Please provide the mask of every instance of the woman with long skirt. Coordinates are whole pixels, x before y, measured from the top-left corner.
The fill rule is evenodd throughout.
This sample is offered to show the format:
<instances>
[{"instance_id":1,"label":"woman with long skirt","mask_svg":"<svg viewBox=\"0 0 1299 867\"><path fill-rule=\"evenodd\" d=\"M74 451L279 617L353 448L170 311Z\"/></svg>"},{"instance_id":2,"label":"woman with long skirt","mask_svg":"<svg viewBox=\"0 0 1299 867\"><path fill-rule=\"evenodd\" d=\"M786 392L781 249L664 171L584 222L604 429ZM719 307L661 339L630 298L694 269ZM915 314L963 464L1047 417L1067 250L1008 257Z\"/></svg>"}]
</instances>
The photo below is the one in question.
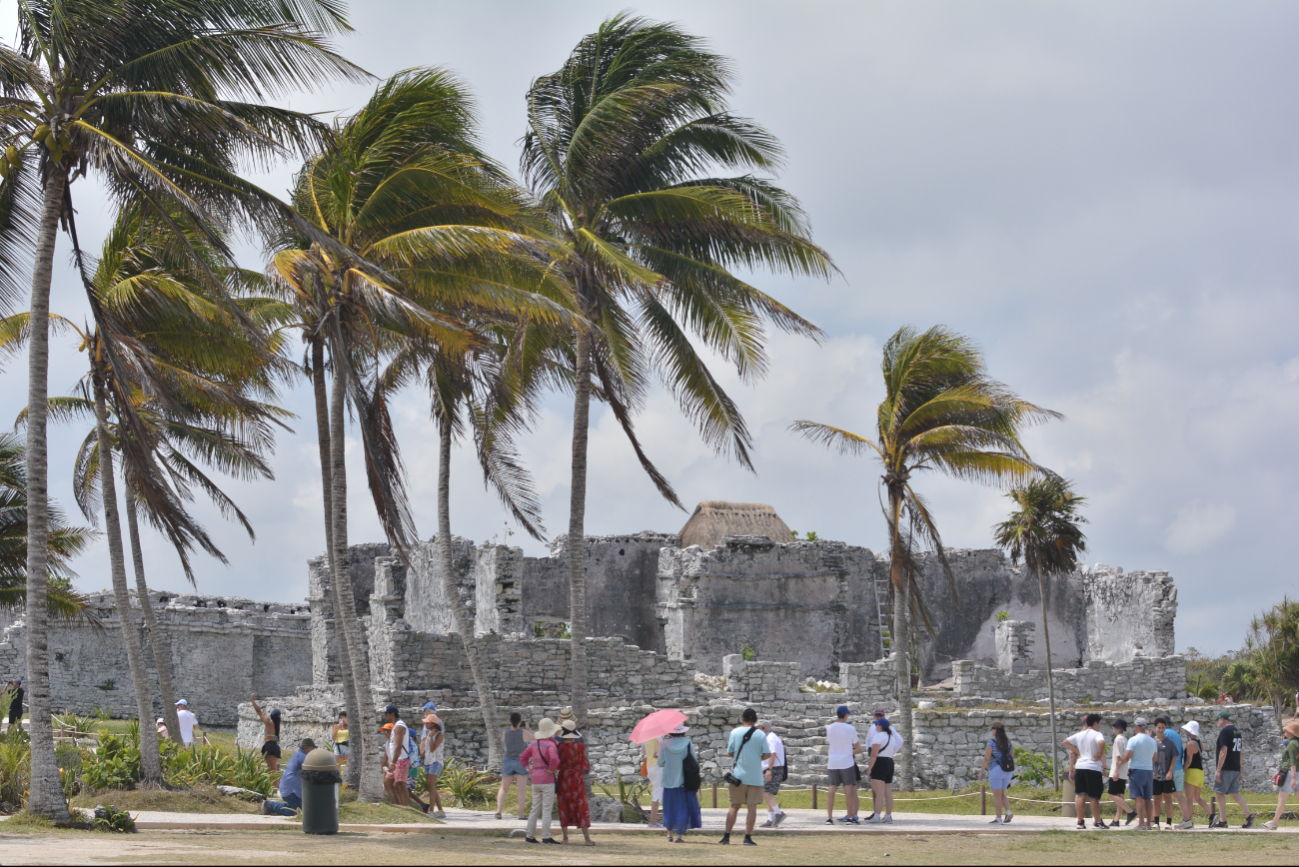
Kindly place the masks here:
<instances>
[{"instance_id":1,"label":"woman with long skirt","mask_svg":"<svg viewBox=\"0 0 1299 867\"><path fill-rule=\"evenodd\" d=\"M568 830L571 825L582 830L586 846L594 846L590 833L591 822L586 787L586 776L590 770L585 747L574 720L566 720L557 739L559 765L556 795L563 844L568 844Z\"/></svg>"},{"instance_id":2,"label":"woman with long skirt","mask_svg":"<svg viewBox=\"0 0 1299 867\"><path fill-rule=\"evenodd\" d=\"M682 724L662 738L657 761L662 768L663 802L662 800L663 824L666 829L669 842L683 843L684 834L689 830L702 828L702 820L697 791L686 790L683 766L687 755L698 761L691 739L684 735L690 728Z\"/></svg>"}]
</instances>

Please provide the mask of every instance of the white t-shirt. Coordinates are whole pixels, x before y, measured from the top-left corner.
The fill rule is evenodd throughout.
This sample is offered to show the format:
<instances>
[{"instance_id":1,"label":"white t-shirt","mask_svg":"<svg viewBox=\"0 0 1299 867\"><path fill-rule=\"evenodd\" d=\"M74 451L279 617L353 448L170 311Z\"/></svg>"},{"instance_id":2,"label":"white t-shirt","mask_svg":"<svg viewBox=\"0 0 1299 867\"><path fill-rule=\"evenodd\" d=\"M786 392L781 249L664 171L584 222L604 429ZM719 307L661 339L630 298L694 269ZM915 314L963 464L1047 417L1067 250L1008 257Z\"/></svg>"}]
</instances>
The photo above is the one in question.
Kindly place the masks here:
<instances>
[{"instance_id":1,"label":"white t-shirt","mask_svg":"<svg viewBox=\"0 0 1299 867\"><path fill-rule=\"evenodd\" d=\"M1105 745L1105 738L1100 732L1093 729L1084 729L1066 739L1078 750L1080 757L1075 764L1075 770L1090 770L1099 772L1104 770L1101 759L1101 755Z\"/></svg>"},{"instance_id":2,"label":"white t-shirt","mask_svg":"<svg viewBox=\"0 0 1299 867\"><path fill-rule=\"evenodd\" d=\"M843 722L836 722L827 726L828 758L828 770L845 769L853 767L855 763L855 759L852 749L853 745L860 743L857 731L851 724Z\"/></svg>"},{"instance_id":3,"label":"white t-shirt","mask_svg":"<svg viewBox=\"0 0 1299 867\"><path fill-rule=\"evenodd\" d=\"M766 769L785 766L786 762L785 751L782 740L775 732L767 733L767 739L768 747L766 751L771 754L771 758L763 761L763 767Z\"/></svg>"},{"instance_id":4,"label":"white t-shirt","mask_svg":"<svg viewBox=\"0 0 1299 867\"><path fill-rule=\"evenodd\" d=\"M1110 774L1112 778L1123 780L1128 779L1128 763L1121 760L1126 751L1128 740L1126 734L1117 734L1114 740Z\"/></svg>"},{"instance_id":5,"label":"white t-shirt","mask_svg":"<svg viewBox=\"0 0 1299 867\"><path fill-rule=\"evenodd\" d=\"M872 726L873 730L869 744L869 748L880 747L877 757L882 758L893 758L903 744L903 737L895 730L891 729L889 733L880 732Z\"/></svg>"},{"instance_id":6,"label":"white t-shirt","mask_svg":"<svg viewBox=\"0 0 1299 867\"><path fill-rule=\"evenodd\" d=\"M178 717L180 733L183 743L188 746L194 744L194 737L193 730L198 724L196 717L193 713L186 709L180 709L178 712Z\"/></svg>"}]
</instances>

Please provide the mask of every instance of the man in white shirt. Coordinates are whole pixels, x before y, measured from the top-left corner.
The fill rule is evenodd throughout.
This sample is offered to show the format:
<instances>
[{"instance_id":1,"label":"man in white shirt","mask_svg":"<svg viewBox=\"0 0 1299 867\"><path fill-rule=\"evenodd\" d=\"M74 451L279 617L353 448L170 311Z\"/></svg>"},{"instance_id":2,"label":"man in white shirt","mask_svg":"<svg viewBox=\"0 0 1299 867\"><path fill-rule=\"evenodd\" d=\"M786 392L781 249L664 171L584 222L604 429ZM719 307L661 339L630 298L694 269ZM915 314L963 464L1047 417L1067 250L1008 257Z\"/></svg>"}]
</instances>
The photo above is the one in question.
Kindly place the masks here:
<instances>
[{"instance_id":1,"label":"man in white shirt","mask_svg":"<svg viewBox=\"0 0 1299 867\"><path fill-rule=\"evenodd\" d=\"M187 700L181 699L175 703L177 711L180 733L184 746L192 748L195 744L195 732L201 730L195 715L189 710Z\"/></svg>"},{"instance_id":2,"label":"man in white shirt","mask_svg":"<svg viewBox=\"0 0 1299 867\"><path fill-rule=\"evenodd\" d=\"M1114 735L1114 742L1108 787L1108 794L1118 809L1110 827L1118 827L1120 816L1126 816L1125 824L1129 824L1139 815L1126 802L1125 798L1128 779L1128 764L1125 758L1128 740L1126 719L1118 718L1112 724Z\"/></svg>"},{"instance_id":3,"label":"man in white shirt","mask_svg":"<svg viewBox=\"0 0 1299 867\"><path fill-rule=\"evenodd\" d=\"M828 777L827 824L834 824L833 815L836 791L840 786L845 790L846 814L839 822L849 824L859 824L858 814L859 802L857 791L860 775L856 762L856 756L862 749L857 731L849 721L850 710L845 704L836 709L837 721L827 726L828 763Z\"/></svg>"},{"instance_id":4,"label":"man in white shirt","mask_svg":"<svg viewBox=\"0 0 1299 867\"><path fill-rule=\"evenodd\" d=\"M785 750L782 739L773 731L769 721L760 721L757 727L766 734L770 758L763 761L764 774L763 797L768 809L768 818L762 827L776 827L787 817L776 800L781 784L786 780L786 763Z\"/></svg>"},{"instance_id":5,"label":"man in white shirt","mask_svg":"<svg viewBox=\"0 0 1299 867\"><path fill-rule=\"evenodd\" d=\"M1084 727L1077 733L1067 738L1063 742L1070 754L1069 775L1075 786L1075 798L1077 825L1080 829L1085 827L1085 802L1090 801L1095 829L1108 828L1100 816L1100 801L1104 788L1104 763L1106 748L1104 736L1100 731L1101 715L1093 712L1084 717Z\"/></svg>"}]
</instances>

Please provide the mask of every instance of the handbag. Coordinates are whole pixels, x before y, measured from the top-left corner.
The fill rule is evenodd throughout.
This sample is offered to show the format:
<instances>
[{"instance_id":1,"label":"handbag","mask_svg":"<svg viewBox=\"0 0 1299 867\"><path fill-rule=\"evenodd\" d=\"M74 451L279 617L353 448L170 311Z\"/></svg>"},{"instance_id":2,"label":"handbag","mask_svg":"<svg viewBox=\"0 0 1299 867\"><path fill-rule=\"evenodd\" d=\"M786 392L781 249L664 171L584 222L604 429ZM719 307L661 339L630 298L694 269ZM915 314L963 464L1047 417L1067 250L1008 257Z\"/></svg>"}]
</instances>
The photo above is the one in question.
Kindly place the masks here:
<instances>
[{"instance_id":1,"label":"handbag","mask_svg":"<svg viewBox=\"0 0 1299 867\"><path fill-rule=\"evenodd\" d=\"M758 728L752 725L743 738L740 746L736 751L734 761L736 765L744 748ZM729 786L737 786L742 785L742 781L735 777L732 771L728 771L724 776L724 781Z\"/></svg>"},{"instance_id":2,"label":"handbag","mask_svg":"<svg viewBox=\"0 0 1299 867\"><path fill-rule=\"evenodd\" d=\"M702 781L700 767L698 762L693 753L693 746L687 748L687 755L682 759L683 787L687 792L697 792L701 789Z\"/></svg>"}]
</instances>

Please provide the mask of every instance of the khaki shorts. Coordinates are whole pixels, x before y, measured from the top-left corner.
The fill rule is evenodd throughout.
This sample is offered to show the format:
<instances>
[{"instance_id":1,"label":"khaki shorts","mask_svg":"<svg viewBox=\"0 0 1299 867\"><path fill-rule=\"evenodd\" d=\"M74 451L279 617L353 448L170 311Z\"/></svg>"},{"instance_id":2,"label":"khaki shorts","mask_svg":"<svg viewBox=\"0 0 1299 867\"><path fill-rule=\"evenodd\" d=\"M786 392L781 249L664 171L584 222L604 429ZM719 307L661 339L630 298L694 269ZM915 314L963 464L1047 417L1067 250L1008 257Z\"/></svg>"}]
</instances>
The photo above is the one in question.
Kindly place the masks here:
<instances>
[{"instance_id":1,"label":"khaki shorts","mask_svg":"<svg viewBox=\"0 0 1299 867\"><path fill-rule=\"evenodd\" d=\"M731 806L755 806L763 803L763 788L759 786L741 784L736 786L728 786Z\"/></svg>"}]
</instances>

